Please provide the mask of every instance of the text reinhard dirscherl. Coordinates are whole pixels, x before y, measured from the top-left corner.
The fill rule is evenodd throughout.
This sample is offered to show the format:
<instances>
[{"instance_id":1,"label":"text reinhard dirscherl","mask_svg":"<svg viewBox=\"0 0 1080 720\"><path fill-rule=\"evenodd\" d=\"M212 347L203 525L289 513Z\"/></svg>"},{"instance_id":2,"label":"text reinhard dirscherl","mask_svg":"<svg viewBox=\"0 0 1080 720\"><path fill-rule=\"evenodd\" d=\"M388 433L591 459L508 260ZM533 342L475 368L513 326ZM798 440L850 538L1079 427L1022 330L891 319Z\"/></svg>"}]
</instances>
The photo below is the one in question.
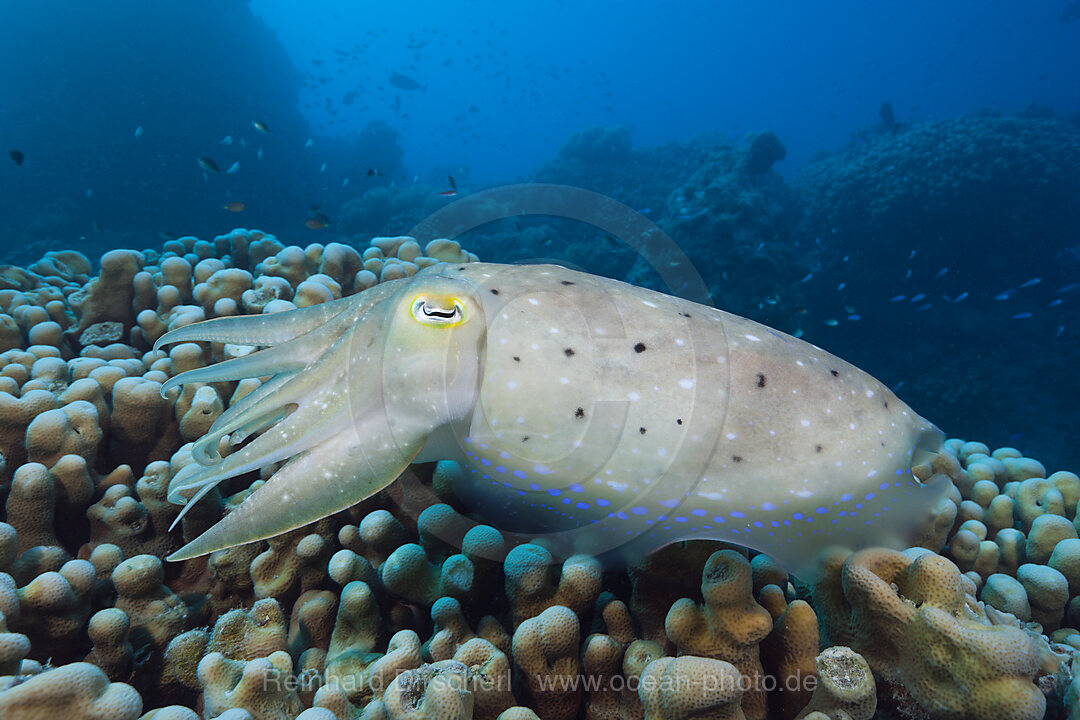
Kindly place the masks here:
<instances>
[{"instance_id":1,"label":"text reinhard dirscherl","mask_svg":"<svg viewBox=\"0 0 1080 720\"><path fill-rule=\"evenodd\" d=\"M535 675L528 684L533 692L564 694L582 691L587 693L637 691L687 692L706 694L755 691L813 691L819 683L818 675L797 673L782 678L767 674L752 678L740 673L691 677L680 675L670 676L647 675L643 678L638 676L579 674L570 676L552 675ZM423 681L426 686L445 685L450 688L478 693L510 691L510 675L489 677L470 670L467 675L451 672L426 675ZM329 683L321 672L311 669L298 674L270 670L263 678L263 691L290 692L312 692ZM350 695L380 696L395 678L385 675L351 674L335 678L333 683ZM409 683L410 691L415 691L415 683ZM397 675L416 671L400 670Z\"/></svg>"}]
</instances>

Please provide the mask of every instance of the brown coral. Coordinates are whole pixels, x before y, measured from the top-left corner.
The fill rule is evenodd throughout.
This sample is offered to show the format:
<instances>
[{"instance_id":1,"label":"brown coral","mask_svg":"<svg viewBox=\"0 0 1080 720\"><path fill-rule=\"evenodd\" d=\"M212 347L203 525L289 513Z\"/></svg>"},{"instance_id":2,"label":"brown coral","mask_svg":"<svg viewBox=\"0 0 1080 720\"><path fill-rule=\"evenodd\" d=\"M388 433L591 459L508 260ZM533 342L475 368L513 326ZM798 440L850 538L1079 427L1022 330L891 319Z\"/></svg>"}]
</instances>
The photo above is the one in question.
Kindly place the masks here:
<instances>
[{"instance_id":1,"label":"brown coral","mask_svg":"<svg viewBox=\"0 0 1080 720\"><path fill-rule=\"evenodd\" d=\"M755 602L752 592L752 574L750 564L742 554L730 550L722 550L712 554L703 569L701 591L706 603L700 607L691 599L682 599L671 606L666 621L666 631L669 638L677 647L680 653L722 660L731 663L746 678L748 689L742 697L743 710L749 719L764 718L766 713L764 674L760 659L758 645L772 630L772 619L768 612Z\"/></svg>"},{"instance_id":2,"label":"brown coral","mask_svg":"<svg viewBox=\"0 0 1080 720\"><path fill-rule=\"evenodd\" d=\"M862 655L876 672L933 717L1002 720L1041 718L1045 708L1045 699L1032 680L1039 670L1040 656L1035 638L1018 627L992 624L965 592L960 572L949 560L930 552L913 559L891 550L869 549L849 556L840 564L838 556L830 559L814 589L814 597L831 599L817 605L830 639L847 638L851 648Z\"/></svg>"}]
</instances>

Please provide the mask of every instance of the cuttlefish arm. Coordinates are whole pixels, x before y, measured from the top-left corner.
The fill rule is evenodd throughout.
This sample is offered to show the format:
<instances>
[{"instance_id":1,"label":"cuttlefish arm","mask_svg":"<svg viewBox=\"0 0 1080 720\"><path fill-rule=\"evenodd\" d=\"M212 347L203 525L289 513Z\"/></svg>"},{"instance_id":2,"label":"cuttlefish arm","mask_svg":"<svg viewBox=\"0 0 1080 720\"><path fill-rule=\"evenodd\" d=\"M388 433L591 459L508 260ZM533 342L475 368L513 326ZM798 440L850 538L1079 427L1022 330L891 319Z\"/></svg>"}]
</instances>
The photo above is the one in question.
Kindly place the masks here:
<instances>
[{"instance_id":1,"label":"cuttlefish arm","mask_svg":"<svg viewBox=\"0 0 1080 720\"><path fill-rule=\"evenodd\" d=\"M356 295L287 312L256 315L217 318L184 326L167 332L154 343L155 351L168 344L203 341L248 345L267 346L285 343L314 330L339 315L350 315L356 317L391 293L394 289L390 282Z\"/></svg>"},{"instance_id":2,"label":"cuttlefish arm","mask_svg":"<svg viewBox=\"0 0 1080 720\"><path fill-rule=\"evenodd\" d=\"M270 424L263 433L213 465L195 463L180 470L169 485L169 501L194 503L220 481L288 459L273 477L219 523L167 559L182 560L289 531L353 505L388 485L417 456L429 436L437 429L463 419L471 411L477 397L484 323L482 307L466 284L435 276L379 290L376 303L369 298L357 304L363 311L334 314L321 325L263 352L318 354L303 370L291 369L267 383L271 387L212 432L216 438ZM231 377L235 370L265 366L235 364L226 371ZM293 313L282 313L275 317L280 323Z\"/></svg>"},{"instance_id":3,"label":"cuttlefish arm","mask_svg":"<svg viewBox=\"0 0 1080 720\"><path fill-rule=\"evenodd\" d=\"M389 283L359 295L294 311L263 316L220 318L179 328L164 335L155 345L194 341L240 342L271 346L246 356L183 372L167 380L160 389L163 396L173 388L184 384L228 381L254 377L273 376L271 380L228 409L214 423L206 434L194 444L193 453L201 464L212 464L219 461L218 446L224 436L240 432L233 440L235 444L270 422L281 419L288 401L284 395L278 396L277 408L265 410L257 417L248 411L265 396L276 393L296 373L313 365L368 311L394 289Z\"/></svg>"}]
</instances>

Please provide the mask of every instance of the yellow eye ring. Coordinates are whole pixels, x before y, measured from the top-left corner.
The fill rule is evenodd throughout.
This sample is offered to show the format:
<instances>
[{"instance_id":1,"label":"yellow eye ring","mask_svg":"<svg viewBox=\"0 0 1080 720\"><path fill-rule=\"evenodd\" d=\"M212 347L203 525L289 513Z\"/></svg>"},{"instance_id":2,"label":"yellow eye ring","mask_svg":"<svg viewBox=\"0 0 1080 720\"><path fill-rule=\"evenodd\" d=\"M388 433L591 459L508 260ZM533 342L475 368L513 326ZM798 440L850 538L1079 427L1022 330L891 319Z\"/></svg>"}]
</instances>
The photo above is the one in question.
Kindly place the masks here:
<instances>
[{"instance_id":1,"label":"yellow eye ring","mask_svg":"<svg viewBox=\"0 0 1080 720\"><path fill-rule=\"evenodd\" d=\"M411 312L414 319L423 324L438 327L452 327L465 322L465 308L461 300L455 297L441 297L419 296L412 301Z\"/></svg>"}]
</instances>

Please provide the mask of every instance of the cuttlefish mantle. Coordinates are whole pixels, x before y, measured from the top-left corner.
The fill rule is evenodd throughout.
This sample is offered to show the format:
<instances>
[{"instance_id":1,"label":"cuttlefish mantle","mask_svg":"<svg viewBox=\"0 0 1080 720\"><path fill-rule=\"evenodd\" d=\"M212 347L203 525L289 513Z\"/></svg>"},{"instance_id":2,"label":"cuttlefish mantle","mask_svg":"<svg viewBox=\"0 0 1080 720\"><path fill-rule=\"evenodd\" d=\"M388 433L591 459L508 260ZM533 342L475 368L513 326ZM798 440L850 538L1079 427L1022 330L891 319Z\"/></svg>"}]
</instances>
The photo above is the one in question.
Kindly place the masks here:
<instances>
[{"instance_id":1,"label":"cuttlefish mantle","mask_svg":"<svg viewBox=\"0 0 1080 720\"><path fill-rule=\"evenodd\" d=\"M454 488L461 501L496 526L542 535L552 544L597 554L631 541L652 549L685 538L718 538L767 552L790 568L803 567L825 545L906 547L943 488L922 484L912 469L940 451L943 435L871 376L815 346L733 314L627 284L554 266L475 264L437 266L332 303L273 315L216 319L171 331L158 342L205 341L241 343L265 348L246 356L177 375L166 386L273 376L227 410L192 448L196 462L181 469L169 486L170 501L191 504L223 480L285 460L269 480L216 525L169 557L179 561L286 532L347 508L386 487L412 462L455 459L464 470ZM222 457L217 453L225 437L238 449Z\"/></svg>"}]
</instances>

